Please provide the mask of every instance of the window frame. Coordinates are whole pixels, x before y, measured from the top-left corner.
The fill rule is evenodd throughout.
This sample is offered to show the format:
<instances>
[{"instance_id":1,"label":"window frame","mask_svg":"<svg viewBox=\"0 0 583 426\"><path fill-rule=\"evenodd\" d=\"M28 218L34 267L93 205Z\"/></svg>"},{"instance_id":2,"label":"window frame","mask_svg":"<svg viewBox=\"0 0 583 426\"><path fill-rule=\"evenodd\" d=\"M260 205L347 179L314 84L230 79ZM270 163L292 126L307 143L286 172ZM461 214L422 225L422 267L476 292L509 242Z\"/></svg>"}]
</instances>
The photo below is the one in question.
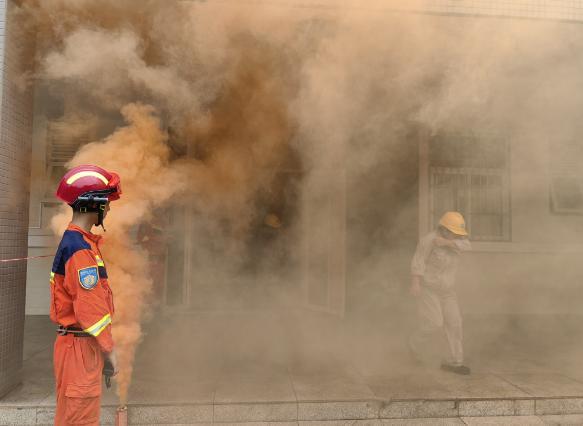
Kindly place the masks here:
<instances>
[{"instance_id":1,"label":"window frame","mask_svg":"<svg viewBox=\"0 0 583 426\"><path fill-rule=\"evenodd\" d=\"M467 186L467 198L465 209L467 226L470 233L470 239L474 241L485 242L510 242L512 237L511 230L510 186L509 171L505 169L482 168L470 167L450 167L430 166L429 171L429 218L431 227L436 228L438 224L435 208L435 191L436 187L435 180L438 175L442 175L467 176L470 181L473 174L474 175L498 176L501 180L502 190L502 235L484 235L480 236L472 235L472 209L471 184Z\"/></svg>"},{"instance_id":2,"label":"window frame","mask_svg":"<svg viewBox=\"0 0 583 426\"><path fill-rule=\"evenodd\" d=\"M573 179L578 185L581 196L583 196L583 175L578 173L570 172L572 173L564 172L561 173L555 172L550 175L549 183L550 203L550 212L555 215L579 215L583 216L583 206L574 209L561 207L558 198L557 192L555 186L555 179L564 178Z\"/></svg>"}]
</instances>

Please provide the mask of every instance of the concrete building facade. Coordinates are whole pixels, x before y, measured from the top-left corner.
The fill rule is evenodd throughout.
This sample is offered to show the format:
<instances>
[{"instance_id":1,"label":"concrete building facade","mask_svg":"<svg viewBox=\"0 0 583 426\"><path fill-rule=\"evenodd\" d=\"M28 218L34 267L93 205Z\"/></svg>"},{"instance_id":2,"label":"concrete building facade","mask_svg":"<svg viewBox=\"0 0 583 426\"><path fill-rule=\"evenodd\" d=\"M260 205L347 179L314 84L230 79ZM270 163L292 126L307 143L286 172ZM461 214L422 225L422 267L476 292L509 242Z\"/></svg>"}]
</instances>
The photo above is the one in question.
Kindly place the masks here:
<instances>
[{"instance_id":1,"label":"concrete building facade","mask_svg":"<svg viewBox=\"0 0 583 426\"><path fill-rule=\"evenodd\" d=\"M489 167L475 163L457 163L432 149L429 138L419 137L413 149L404 154L408 161L393 165L408 173L407 188L416 192L417 213L403 226L409 236L407 249L398 253L400 265L409 256L418 236L432 228L442 211L453 209L464 211L475 236L475 251L461 272L461 279L467 284L462 293L471 294L469 305L473 311L490 314L527 313L569 314L579 311L578 285L581 278L578 265L583 249L583 202L571 201L583 196L577 170L554 174L555 168L564 171L566 160L542 159L537 166L541 171L534 179L521 161L521 147L502 140ZM75 141L63 141L58 138L59 130L46 114L47 106L42 104L43 87L35 87L34 100L31 91L23 90L17 78L22 74L22 47L16 33L10 37L10 25L6 25L7 1L0 0L2 60L0 155L0 182L3 192L0 202L0 253L3 259L50 254L56 242L49 228L49 221L58 204L52 194L54 179L82 142L91 139L91 135L83 135ZM22 340L24 315L48 315L50 258L27 263L0 264L0 396L18 383L22 354ZM426 0L423 6L413 11L436 14L537 19L583 22L583 5L580 1L511 0ZM358 292L351 283L350 265L344 265L336 275L329 275L325 285L307 280L302 283L303 303L333 313L344 312L352 291ZM346 261L350 231L345 222L331 224L334 237L329 244L335 250L328 258L328 269L338 271L338 264ZM553 277L558 271L570 283L565 294L553 298ZM340 193L333 204L346 206L346 220L350 220L352 194ZM538 296L517 308L514 299L537 288ZM447 138L451 144L463 146L472 135L458 135ZM527 281L522 265L527 256L530 274ZM486 305L482 301L498 294L498 299ZM577 144L567 148L564 158L570 158L569 149L578 150ZM541 188L539 192L524 191L534 186ZM539 226L532 230L533 214ZM565 274L566 265L573 265L570 273ZM399 194L386 191L389 198Z\"/></svg>"}]
</instances>

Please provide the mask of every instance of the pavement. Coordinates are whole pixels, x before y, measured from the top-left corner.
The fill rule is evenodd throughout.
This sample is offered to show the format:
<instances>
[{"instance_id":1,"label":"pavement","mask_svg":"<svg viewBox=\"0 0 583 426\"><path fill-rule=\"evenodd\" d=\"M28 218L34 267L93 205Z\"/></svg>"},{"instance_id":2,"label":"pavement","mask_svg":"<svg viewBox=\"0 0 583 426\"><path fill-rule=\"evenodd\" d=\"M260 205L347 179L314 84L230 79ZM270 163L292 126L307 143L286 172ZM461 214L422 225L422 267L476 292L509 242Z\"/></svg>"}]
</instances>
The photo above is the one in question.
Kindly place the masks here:
<instances>
[{"instance_id":1,"label":"pavement","mask_svg":"<svg viewBox=\"0 0 583 426\"><path fill-rule=\"evenodd\" d=\"M438 370L439 360L419 365L407 357L405 333L388 334L399 327L386 326L375 328L369 323L348 324L325 317L299 318L272 313L204 314L168 317L150 323L138 352L128 411L130 424L182 424L371 425L490 425L583 424L583 372L580 363L582 352L578 346L578 318L560 319L530 319L527 329L505 319L502 326L483 329L483 319L466 322L468 360L473 370L471 376L459 376ZM55 406L51 363L54 328L46 317L26 317L23 385L0 400L0 425L51 424ZM118 400L114 391L104 389L103 398L102 424L112 424ZM432 349L439 353L438 341Z\"/></svg>"}]
</instances>

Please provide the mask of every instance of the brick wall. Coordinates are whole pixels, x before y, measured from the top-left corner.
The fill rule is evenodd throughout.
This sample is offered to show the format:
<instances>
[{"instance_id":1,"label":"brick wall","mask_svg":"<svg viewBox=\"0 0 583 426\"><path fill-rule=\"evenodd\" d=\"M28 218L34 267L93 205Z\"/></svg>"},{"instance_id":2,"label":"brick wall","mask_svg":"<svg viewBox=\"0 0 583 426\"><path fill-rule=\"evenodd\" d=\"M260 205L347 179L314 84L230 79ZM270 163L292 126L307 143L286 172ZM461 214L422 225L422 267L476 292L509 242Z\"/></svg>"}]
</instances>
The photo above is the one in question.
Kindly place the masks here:
<instances>
[{"instance_id":1,"label":"brick wall","mask_svg":"<svg viewBox=\"0 0 583 426\"><path fill-rule=\"evenodd\" d=\"M33 57L24 40L24 36L17 33L19 26L7 20L10 3L6 0L0 0L0 101L0 258L11 258L27 256L28 217L30 172L30 142L32 130L32 90L25 90L23 76L28 64L24 61ZM26 280L26 262L0 264L0 397L19 383L21 374Z\"/></svg>"}]
</instances>

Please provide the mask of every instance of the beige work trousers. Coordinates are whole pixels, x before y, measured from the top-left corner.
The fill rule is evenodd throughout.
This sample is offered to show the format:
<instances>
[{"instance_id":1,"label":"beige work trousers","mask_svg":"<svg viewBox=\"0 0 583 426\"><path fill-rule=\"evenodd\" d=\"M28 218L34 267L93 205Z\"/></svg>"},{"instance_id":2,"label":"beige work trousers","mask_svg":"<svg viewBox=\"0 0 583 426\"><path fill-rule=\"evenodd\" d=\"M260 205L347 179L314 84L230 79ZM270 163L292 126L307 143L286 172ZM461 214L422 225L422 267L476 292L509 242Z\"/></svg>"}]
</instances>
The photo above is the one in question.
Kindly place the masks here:
<instances>
[{"instance_id":1,"label":"beige work trousers","mask_svg":"<svg viewBox=\"0 0 583 426\"><path fill-rule=\"evenodd\" d=\"M449 356L445 361L454 365L463 365L462 328L462 320L455 290L451 288L439 288L422 285L421 293L417 298L417 304L419 320L420 322L419 327L410 339L410 346L415 355L420 359L425 358L421 355L426 351L428 341L431 336L438 332L445 331L445 334L449 348Z\"/></svg>"}]
</instances>

